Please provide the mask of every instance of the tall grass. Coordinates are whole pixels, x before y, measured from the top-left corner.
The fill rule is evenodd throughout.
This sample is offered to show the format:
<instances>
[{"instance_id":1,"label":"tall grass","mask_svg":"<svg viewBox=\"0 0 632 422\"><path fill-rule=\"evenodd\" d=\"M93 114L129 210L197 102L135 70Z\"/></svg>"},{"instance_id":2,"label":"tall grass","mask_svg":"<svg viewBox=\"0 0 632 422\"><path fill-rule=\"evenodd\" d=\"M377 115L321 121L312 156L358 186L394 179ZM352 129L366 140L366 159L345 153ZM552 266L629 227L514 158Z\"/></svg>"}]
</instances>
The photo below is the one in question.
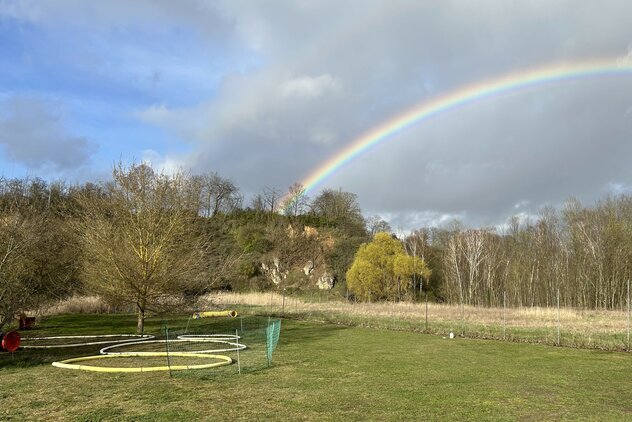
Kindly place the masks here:
<instances>
[{"instance_id":1,"label":"tall grass","mask_svg":"<svg viewBox=\"0 0 632 422\"><path fill-rule=\"evenodd\" d=\"M446 335L450 332L468 337L499 339L520 342L544 343L570 347L595 348L611 350L629 350L627 331L627 312L612 310L588 310L568 308L552 308L532 307L510 308L490 308L429 303L393 302L367 303L353 303L322 296L321 300L305 299L299 296L286 296L276 293L231 293L223 292L205 296L198 306L217 306L226 307L237 305L253 307L259 312L299 319L310 319L340 324L422 332Z\"/></svg>"},{"instance_id":2,"label":"tall grass","mask_svg":"<svg viewBox=\"0 0 632 422\"><path fill-rule=\"evenodd\" d=\"M627 312L614 310L590 310L567 308L552 308L532 307L510 308L490 308L429 303L393 302L365 303L353 303L323 294L307 296L293 295L284 296L275 292L237 293L221 292L203 296L193 308L200 310L236 306L249 308L255 313L326 322L337 324L422 332L447 336L450 332L467 337L498 339L517 342L544 343L569 347L594 348L609 350L629 350L627 318ZM40 315L73 314L96 314L126 312L134 312L131 308L110 306L98 297L81 297L77 296L54 304L39 311ZM178 309L189 311L189 306Z\"/></svg>"},{"instance_id":3,"label":"tall grass","mask_svg":"<svg viewBox=\"0 0 632 422\"><path fill-rule=\"evenodd\" d=\"M44 316L67 314L100 314L123 313L132 313L136 312L136 306L130 303L123 303L115 305L106 302L98 296L72 296L72 297L50 304L33 313ZM151 313L156 313L179 312L186 313L191 312L197 307L191 301L182 296L175 295L162 298L158 303L152 303L152 307L147 309Z\"/></svg>"},{"instance_id":4,"label":"tall grass","mask_svg":"<svg viewBox=\"0 0 632 422\"><path fill-rule=\"evenodd\" d=\"M38 314L44 316L66 314L105 314L123 312L132 312L131 308L127 306L114 306L110 305L97 296L73 296L63 300L62 299L39 310Z\"/></svg>"}]
</instances>

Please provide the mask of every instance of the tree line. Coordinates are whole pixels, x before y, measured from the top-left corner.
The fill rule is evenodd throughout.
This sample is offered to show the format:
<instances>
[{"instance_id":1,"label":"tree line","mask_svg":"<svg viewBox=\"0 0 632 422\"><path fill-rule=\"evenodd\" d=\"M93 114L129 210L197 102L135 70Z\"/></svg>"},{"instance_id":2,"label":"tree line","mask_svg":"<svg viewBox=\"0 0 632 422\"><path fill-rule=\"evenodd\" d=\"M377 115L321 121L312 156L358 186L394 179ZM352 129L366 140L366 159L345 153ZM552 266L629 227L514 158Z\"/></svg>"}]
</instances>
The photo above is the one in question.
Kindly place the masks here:
<instances>
[{"instance_id":1,"label":"tree line","mask_svg":"<svg viewBox=\"0 0 632 422\"><path fill-rule=\"evenodd\" d=\"M308 198L301 184L294 184L286 191L266 187L247 204L237 185L215 173L201 175L163 174L144 164L118 165L114 168L110 181L72 185L61 182L47 182L37 178L13 179L0 178L0 328L20 312L74 294L97 294L112 304L134 305L138 316L138 331L142 332L146 312L158 312L189 301L213 289L254 290L282 289L299 291L316 288L322 281L332 293L352 300L419 300L427 295L436 301L483 306L550 306L559 301L564 306L611 309L625 306L627 280L632 276L632 197L625 195L607 198L588 208L571 199L561 210L546 207L533 222L513 218L506 227L470 229L455 221L441 228L421 228L405 236L395 236L387 222L376 216L364 218L355 194L326 188L314 198Z\"/></svg>"},{"instance_id":2,"label":"tree line","mask_svg":"<svg viewBox=\"0 0 632 422\"><path fill-rule=\"evenodd\" d=\"M179 171L169 175L157 172L146 164L118 165L113 169L111 181L70 186L62 182L48 183L40 179L0 179L0 328L12 320L15 314L73 294L96 294L114 305L125 304L134 306L138 315L138 331L143 332L146 312L160 312L173 306L191 301L214 288L263 290L282 286L297 289L308 288L314 271L326 274L333 280L336 274L344 274L360 244L369 239L355 194L327 189L310 201L298 183L291 187L292 205L283 204L281 190L266 188L246 206L239 190L233 182L214 173L192 176Z\"/></svg>"},{"instance_id":3,"label":"tree line","mask_svg":"<svg viewBox=\"0 0 632 422\"><path fill-rule=\"evenodd\" d=\"M537 219L524 221L514 216L505 228L468 229L456 222L445 228L416 230L404 241L417 249L434 270L430 280L433 289L447 302L484 306L553 306L559 301L561 306L608 309L620 309L627 306L627 284L632 275L632 198L628 194L605 198L591 207L584 207L575 199L568 200L560 211L549 207L543 209Z\"/></svg>"}]
</instances>

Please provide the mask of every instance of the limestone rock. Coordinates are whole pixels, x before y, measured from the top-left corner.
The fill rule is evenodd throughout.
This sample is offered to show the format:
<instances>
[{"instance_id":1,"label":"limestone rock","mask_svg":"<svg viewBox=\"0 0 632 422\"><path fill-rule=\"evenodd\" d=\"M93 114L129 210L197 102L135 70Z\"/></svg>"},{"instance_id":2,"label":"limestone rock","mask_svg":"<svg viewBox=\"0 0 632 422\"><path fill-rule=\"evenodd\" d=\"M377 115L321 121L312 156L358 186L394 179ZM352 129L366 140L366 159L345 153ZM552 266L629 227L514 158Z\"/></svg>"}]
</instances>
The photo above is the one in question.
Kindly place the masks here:
<instances>
[{"instance_id":1,"label":"limestone rock","mask_svg":"<svg viewBox=\"0 0 632 422\"><path fill-rule=\"evenodd\" d=\"M313 272L314 268L314 262L311 260L307 262L308 263L304 266L303 270L306 276L308 276Z\"/></svg>"},{"instance_id":2,"label":"limestone rock","mask_svg":"<svg viewBox=\"0 0 632 422\"><path fill-rule=\"evenodd\" d=\"M289 271L282 271L280 265L280 261L278 257L274 257L271 264L269 265L264 262L261 263L261 267L263 271L270 279L275 285L277 285L287 278Z\"/></svg>"},{"instance_id":3,"label":"limestone rock","mask_svg":"<svg viewBox=\"0 0 632 422\"><path fill-rule=\"evenodd\" d=\"M317 283L317 287L322 290L330 290L334 287L335 283L335 278L332 274L328 273L325 273L318 279Z\"/></svg>"}]
</instances>

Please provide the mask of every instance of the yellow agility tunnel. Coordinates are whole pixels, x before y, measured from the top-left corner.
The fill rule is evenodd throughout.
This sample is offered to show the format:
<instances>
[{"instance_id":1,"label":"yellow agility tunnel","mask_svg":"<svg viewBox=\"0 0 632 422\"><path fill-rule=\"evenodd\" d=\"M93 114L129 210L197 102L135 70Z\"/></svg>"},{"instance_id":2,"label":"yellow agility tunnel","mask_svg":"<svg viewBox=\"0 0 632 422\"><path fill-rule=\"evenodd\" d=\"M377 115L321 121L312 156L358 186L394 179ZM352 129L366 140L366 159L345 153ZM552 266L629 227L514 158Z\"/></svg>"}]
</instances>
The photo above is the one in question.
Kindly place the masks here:
<instances>
[{"instance_id":1,"label":"yellow agility tunnel","mask_svg":"<svg viewBox=\"0 0 632 422\"><path fill-rule=\"evenodd\" d=\"M196 313L193 314L193 319L205 318L210 317L229 317L233 318L237 316L238 315L236 311L234 310L225 310L223 311L207 311Z\"/></svg>"}]
</instances>

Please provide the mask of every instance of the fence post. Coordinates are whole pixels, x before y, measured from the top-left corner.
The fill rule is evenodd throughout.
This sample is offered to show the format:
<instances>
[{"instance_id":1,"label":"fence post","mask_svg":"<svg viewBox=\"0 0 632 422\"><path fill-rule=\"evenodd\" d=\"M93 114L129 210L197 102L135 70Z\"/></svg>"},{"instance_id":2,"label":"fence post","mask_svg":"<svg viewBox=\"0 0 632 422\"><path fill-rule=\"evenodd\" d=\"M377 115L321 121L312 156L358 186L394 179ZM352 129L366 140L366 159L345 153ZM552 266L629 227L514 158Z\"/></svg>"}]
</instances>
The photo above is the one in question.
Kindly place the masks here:
<instances>
[{"instance_id":1,"label":"fence post","mask_svg":"<svg viewBox=\"0 0 632 422\"><path fill-rule=\"evenodd\" d=\"M266 334L266 349L265 349L268 367L268 369L271 365L269 350L270 344L270 336L269 332L270 328L270 323L271 319L272 318L268 317L268 322L267 327L265 332Z\"/></svg>"},{"instance_id":2,"label":"fence post","mask_svg":"<svg viewBox=\"0 0 632 422\"><path fill-rule=\"evenodd\" d=\"M238 330L236 330L236 340L237 348L237 360L238 372L239 376L241 374L240 357L239 337L239 335Z\"/></svg>"},{"instance_id":3,"label":"fence post","mask_svg":"<svg viewBox=\"0 0 632 422\"><path fill-rule=\"evenodd\" d=\"M628 313L627 318L627 350L630 351L630 336L631 322L630 313L631 309L630 304L630 281L628 278L627 285L627 309Z\"/></svg>"},{"instance_id":4,"label":"fence post","mask_svg":"<svg viewBox=\"0 0 632 422\"><path fill-rule=\"evenodd\" d=\"M503 291L503 340L506 340L506 291Z\"/></svg>"},{"instance_id":5,"label":"fence post","mask_svg":"<svg viewBox=\"0 0 632 422\"><path fill-rule=\"evenodd\" d=\"M560 343L560 293L559 288L558 286L557 293L557 344L559 347Z\"/></svg>"},{"instance_id":6,"label":"fence post","mask_svg":"<svg viewBox=\"0 0 632 422\"><path fill-rule=\"evenodd\" d=\"M463 338L464 336L464 304L462 300L461 305L461 334Z\"/></svg>"},{"instance_id":7,"label":"fence post","mask_svg":"<svg viewBox=\"0 0 632 422\"><path fill-rule=\"evenodd\" d=\"M428 293L426 290L425 297L425 329L427 332L428 328Z\"/></svg>"},{"instance_id":8,"label":"fence post","mask_svg":"<svg viewBox=\"0 0 632 422\"><path fill-rule=\"evenodd\" d=\"M171 367L170 362L170 356L169 337L169 328L165 326L165 335L166 339L165 342L166 346L167 362L169 372L169 376L172 377Z\"/></svg>"}]
</instances>

